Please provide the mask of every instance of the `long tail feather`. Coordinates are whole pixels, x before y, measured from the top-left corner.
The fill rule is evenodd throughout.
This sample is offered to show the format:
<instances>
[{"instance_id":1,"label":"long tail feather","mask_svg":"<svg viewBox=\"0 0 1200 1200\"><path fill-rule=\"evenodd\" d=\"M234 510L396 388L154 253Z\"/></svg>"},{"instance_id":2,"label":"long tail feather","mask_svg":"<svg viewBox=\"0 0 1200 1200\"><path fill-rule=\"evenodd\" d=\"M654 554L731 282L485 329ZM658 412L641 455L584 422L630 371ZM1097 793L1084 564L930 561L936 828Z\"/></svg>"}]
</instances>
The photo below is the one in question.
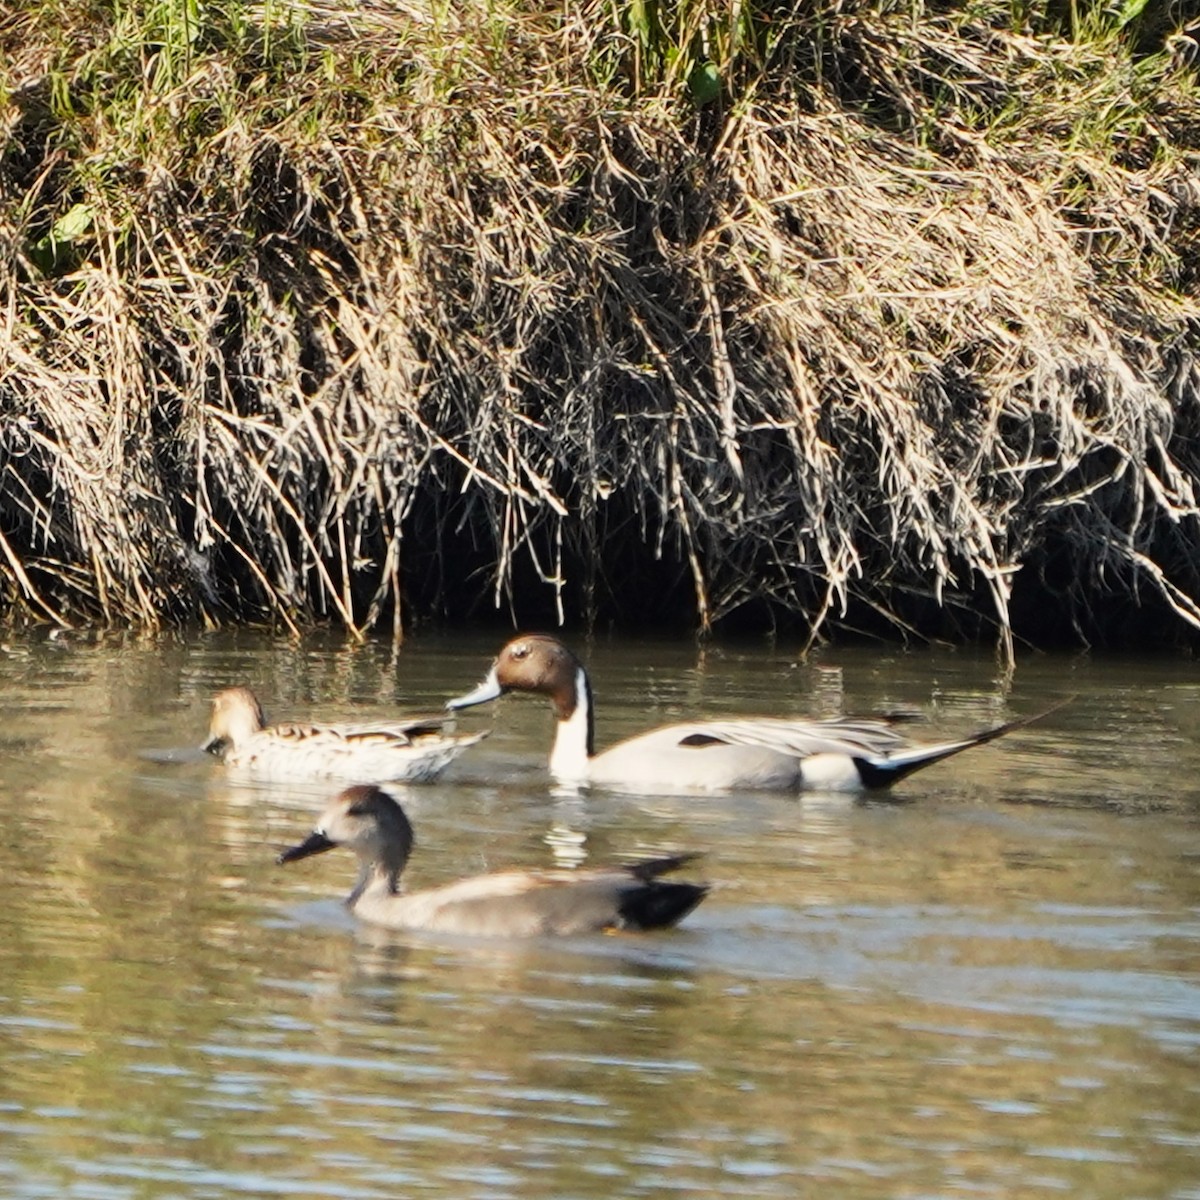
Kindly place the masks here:
<instances>
[{"instance_id":1,"label":"long tail feather","mask_svg":"<svg viewBox=\"0 0 1200 1200\"><path fill-rule=\"evenodd\" d=\"M662 875L676 870L703 857L702 852L691 851L655 859L637 861L626 864L625 868L639 880L650 881Z\"/></svg>"},{"instance_id":2,"label":"long tail feather","mask_svg":"<svg viewBox=\"0 0 1200 1200\"><path fill-rule=\"evenodd\" d=\"M865 788L875 790L888 787L918 770L964 751L989 742L1041 720L1072 702L1072 696L1032 716L1016 719L994 727L987 728L958 741L932 746L919 746L884 757L875 758L855 757L854 762Z\"/></svg>"}]
</instances>

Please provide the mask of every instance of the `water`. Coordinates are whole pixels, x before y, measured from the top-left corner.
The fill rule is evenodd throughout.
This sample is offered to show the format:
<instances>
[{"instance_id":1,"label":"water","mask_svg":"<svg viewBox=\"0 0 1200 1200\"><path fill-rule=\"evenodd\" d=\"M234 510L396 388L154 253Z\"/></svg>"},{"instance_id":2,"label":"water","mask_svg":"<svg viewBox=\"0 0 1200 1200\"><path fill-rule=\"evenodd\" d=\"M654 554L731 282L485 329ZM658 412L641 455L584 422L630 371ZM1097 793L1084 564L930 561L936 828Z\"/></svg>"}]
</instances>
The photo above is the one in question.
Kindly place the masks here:
<instances>
[{"instance_id":1,"label":"water","mask_svg":"<svg viewBox=\"0 0 1200 1200\"><path fill-rule=\"evenodd\" d=\"M431 708L477 681L497 646L494 638L416 639L403 649L239 635L149 640L40 635L9 640L0 661L0 1196L14 1200L222 1200L226 1198L621 1197L1200 1197L1200 679L1190 661L1031 658L1008 680L986 654L832 650L799 667L784 647L605 642L587 648L599 691L599 743L684 713L912 711L914 737L951 736L1076 697L1044 722L910 778L885 802L750 795L704 798L555 795L543 772L550 714L528 696L465 715L463 727L496 726L493 735L438 783L402 794L418 832L414 885L492 868L696 847L715 891L677 932L496 944L383 934L352 922L339 903L354 874L344 853L277 868L275 852L306 833L328 790L231 786L213 763L162 752L198 745L214 689L247 681L277 717L367 717Z\"/></svg>"}]
</instances>

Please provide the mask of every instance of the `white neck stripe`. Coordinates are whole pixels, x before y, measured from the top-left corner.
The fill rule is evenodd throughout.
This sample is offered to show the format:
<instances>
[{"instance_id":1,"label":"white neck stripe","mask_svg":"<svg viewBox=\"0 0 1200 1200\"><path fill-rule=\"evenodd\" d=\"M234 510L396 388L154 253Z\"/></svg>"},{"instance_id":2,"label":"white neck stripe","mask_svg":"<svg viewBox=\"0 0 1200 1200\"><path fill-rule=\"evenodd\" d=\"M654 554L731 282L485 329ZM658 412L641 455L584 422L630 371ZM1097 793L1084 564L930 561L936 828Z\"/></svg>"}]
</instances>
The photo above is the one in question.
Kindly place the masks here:
<instances>
[{"instance_id":1,"label":"white neck stripe","mask_svg":"<svg viewBox=\"0 0 1200 1200\"><path fill-rule=\"evenodd\" d=\"M574 781L586 779L588 775L588 741L590 721L590 692L584 670L581 666L576 672L575 685L575 705L569 716L558 721L549 763L551 773L557 780Z\"/></svg>"}]
</instances>

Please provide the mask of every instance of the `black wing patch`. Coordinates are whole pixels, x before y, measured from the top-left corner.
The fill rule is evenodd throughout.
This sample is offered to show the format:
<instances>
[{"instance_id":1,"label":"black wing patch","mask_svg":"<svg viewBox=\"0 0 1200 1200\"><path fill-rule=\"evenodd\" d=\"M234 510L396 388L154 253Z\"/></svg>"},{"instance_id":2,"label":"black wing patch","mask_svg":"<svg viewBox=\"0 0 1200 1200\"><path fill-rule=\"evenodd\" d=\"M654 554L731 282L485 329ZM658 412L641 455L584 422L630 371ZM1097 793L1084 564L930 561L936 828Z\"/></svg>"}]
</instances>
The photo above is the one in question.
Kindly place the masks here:
<instances>
[{"instance_id":1,"label":"black wing patch","mask_svg":"<svg viewBox=\"0 0 1200 1200\"><path fill-rule=\"evenodd\" d=\"M708 734L696 732L686 736L679 741L678 745L685 747L704 747L714 745L723 745L728 744L726 740L720 737Z\"/></svg>"}]
</instances>

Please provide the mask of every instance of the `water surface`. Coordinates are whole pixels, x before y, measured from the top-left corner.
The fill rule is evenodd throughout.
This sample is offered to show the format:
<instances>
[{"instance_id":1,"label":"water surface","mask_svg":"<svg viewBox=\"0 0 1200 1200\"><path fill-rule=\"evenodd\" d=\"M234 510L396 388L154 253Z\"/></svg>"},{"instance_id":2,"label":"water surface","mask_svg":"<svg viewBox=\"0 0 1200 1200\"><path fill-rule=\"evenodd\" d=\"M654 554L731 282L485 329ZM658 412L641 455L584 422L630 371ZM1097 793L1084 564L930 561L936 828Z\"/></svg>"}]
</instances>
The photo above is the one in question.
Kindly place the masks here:
<instances>
[{"instance_id":1,"label":"water surface","mask_svg":"<svg viewBox=\"0 0 1200 1200\"><path fill-rule=\"evenodd\" d=\"M356 925L339 904L355 872L346 854L275 867L277 849L305 835L329 790L231 785L215 764L171 753L200 743L213 690L250 682L276 717L363 719L432 708L476 682L497 647L493 638L414 639L402 649L230 634L145 640L37 634L9 640L0 653L0 895L0 1196L100 1200L224 1200L229 1197L757 1197L1200 1196L1200 675L1189 661L1032 657L1008 678L985 653L830 650L801 665L787 646L605 641L582 647L595 670L599 743L684 714L910 712L914 738L954 736L1075 698L1044 721L908 779L885 801L755 795L653 797L557 794L544 775L550 713L527 696L464 715L463 726L495 731L439 783L401 793L418 832L415 886L478 870L699 848L714 892L677 932L511 944L405 937Z\"/></svg>"}]
</instances>

